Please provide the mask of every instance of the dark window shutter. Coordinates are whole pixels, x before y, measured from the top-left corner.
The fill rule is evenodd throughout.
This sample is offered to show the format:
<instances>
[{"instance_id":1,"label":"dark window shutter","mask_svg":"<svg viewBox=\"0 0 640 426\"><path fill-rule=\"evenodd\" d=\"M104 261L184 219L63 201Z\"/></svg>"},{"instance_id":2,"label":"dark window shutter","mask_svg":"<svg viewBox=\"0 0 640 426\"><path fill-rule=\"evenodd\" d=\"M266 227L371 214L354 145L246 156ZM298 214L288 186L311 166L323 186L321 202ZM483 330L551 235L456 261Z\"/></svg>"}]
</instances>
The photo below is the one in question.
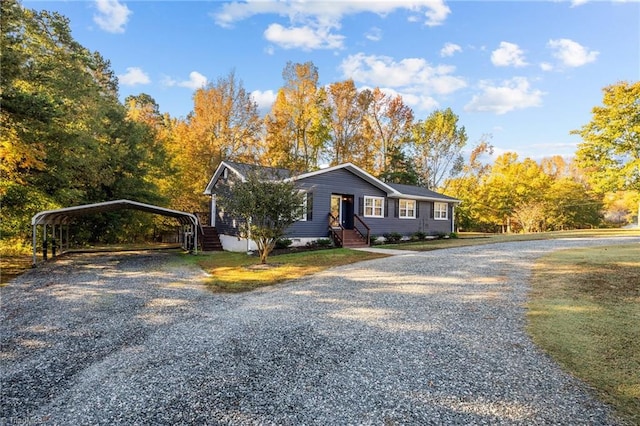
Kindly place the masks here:
<instances>
[{"instance_id":1,"label":"dark window shutter","mask_svg":"<svg viewBox=\"0 0 640 426\"><path fill-rule=\"evenodd\" d=\"M306 209L307 207L306 220L308 221L312 221L313 207L313 193L306 193Z\"/></svg>"},{"instance_id":2,"label":"dark window shutter","mask_svg":"<svg viewBox=\"0 0 640 426\"><path fill-rule=\"evenodd\" d=\"M434 219L435 202L431 202L430 205L430 218L433 219Z\"/></svg>"},{"instance_id":3,"label":"dark window shutter","mask_svg":"<svg viewBox=\"0 0 640 426\"><path fill-rule=\"evenodd\" d=\"M359 215L362 216L364 215L364 197L359 197L358 200L359 205L358 208Z\"/></svg>"},{"instance_id":4,"label":"dark window shutter","mask_svg":"<svg viewBox=\"0 0 640 426\"><path fill-rule=\"evenodd\" d=\"M392 202L394 206L394 217L397 218L399 217L399 201L401 200L392 200Z\"/></svg>"},{"instance_id":5,"label":"dark window shutter","mask_svg":"<svg viewBox=\"0 0 640 426\"><path fill-rule=\"evenodd\" d=\"M385 197L384 212L384 217L388 217L389 209L389 199Z\"/></svg>"},{"instance_id":6,"label":"dark window shutter","mask_svg":"<svg viewBox=\"0 0 640 426\"><path fill-rule=\"evenodd\" d=\"M415 205L415 214L416 218L419 218L419 211L420 201L416 200Z\"/></svg>"}]
</instances>

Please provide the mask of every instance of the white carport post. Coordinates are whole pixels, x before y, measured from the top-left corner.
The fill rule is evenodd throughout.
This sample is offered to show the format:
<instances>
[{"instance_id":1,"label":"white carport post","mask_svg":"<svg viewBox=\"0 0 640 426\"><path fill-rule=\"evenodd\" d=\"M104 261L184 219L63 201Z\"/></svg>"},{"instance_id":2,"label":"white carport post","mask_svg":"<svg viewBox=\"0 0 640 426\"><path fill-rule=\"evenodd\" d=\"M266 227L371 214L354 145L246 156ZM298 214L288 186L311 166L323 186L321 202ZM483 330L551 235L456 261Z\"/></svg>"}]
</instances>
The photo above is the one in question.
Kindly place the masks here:
<instances>
[{"instance_id":1,"label":"white carport post","mask_svg":"<svg viewBox=\"0 0 640 426\"><path fill-rule=\"evenodd\" d=\"M32 267L36 267L37 257L37 224L32 224L32 246L33 250Z\"/></svg>"}]
</instances>

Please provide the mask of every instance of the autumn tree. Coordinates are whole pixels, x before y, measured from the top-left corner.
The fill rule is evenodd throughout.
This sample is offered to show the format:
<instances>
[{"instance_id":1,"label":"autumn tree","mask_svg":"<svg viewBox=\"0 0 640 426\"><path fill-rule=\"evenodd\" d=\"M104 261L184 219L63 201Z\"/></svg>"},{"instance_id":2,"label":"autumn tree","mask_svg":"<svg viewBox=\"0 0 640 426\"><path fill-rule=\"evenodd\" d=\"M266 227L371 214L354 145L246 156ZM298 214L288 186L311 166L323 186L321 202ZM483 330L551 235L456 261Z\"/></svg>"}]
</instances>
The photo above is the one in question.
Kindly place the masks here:
<instances>
[{"instance_id":1,"label":"autumn tree","mask_svg":"<svg viewBox=\"0 0 640 426\"><path fill-rule=\"evenodd\" d=\"M271 111L265 119L266 128L267 158L268 165L280 167L300 172L312 170L318 167L330 136L328 123L329 111L326 105L326 91L318 85L318 69L312 62L300 63L288 62L283 71L284 86L279 89L276 100Z\"/></svg>"},{"instance_id":2,"label":"autumn tree","mask_svg":"<svg viewBox=\"0 0 640 426\"><path fill-rule=\"evenodd\" d=\"M552 179L544 173L539 164L529 158L519 161L517 154L512 152L507 152L496 159L489 172L483 180L480 195L488 206L487 213L488 218L504 232L512 232L513 226L512 220L517 215L519 225L526 230L533 230L528 228L530 224L534 223L531 216L536 216L535 220L543 220L537 213L544 210L538 207L544 202L544 198Z\"/></svg>"},{"instance_id":3,"label":"autumn tree","mask_svg":"<svg viewBox=\"0 0 640 426\"><path fill-rule=\"evenodd\" d=\"M367 143L366 134L368 123L366 119L372 99L370 90L358 91L353 81L351 79L330 84L327 89L327 102L330 114L329 124L330 128L330 140L327 152L331 165L335 165L350 162L364 169L371 169L373 165L372 161L373 147Z\"/></svg>"},{"instance_id":4,"label":"autumn tree","mask_svg":"<svg viewBox=\"0 0 640 426\"><path fill-rule=\"evenodd\" d=\"M262 136L262 123L254 100L244 87L242 81L237 79L234 72L230 72L226 77L221 77L217 81L195 91L193 96L194 108L185 121L174 125L172 153L176 158L175 162L180 171L181 185L183 192L176 204L181 208L192 210L200 210L204 208L201 193L221 161L229 160L252 163L256 163L262 154L261 140Z\"/></svg>"},{"instance_id":5,"label":"autumn tree","mask_svg":"<svg viewBox=\"0 0 640 426\"><path fill-rule=\"evenodd\" d=\"M382 175L388 171L390 158L389 153L396 149L403 150L410 139L410 130L413 123L413 112L410 107L406 105L400 95L394 96L387 95L378 88L375 88L371 94L371 102L368 117L368 124L370 131L368 132L369 144L375 148L374 163L373 170L368 170L375 175Z\"/></svg>"},{"instance_id":6,"label":"autumn tree","mask_svg":"<svg viewBox=\"0 0 640 426\"><path fill-rule=\"evenodd\" d=\"M303 195L295 189L295 185L291 182L267 180L256 174L250 174L245 181L235 183L232 188L221 189L219 200L220 206L231 215L241 219L240 228L242 236L256 242L261 262L266 263L269 255L275 246L277 240L283 237L288 227L298 220L302 212Z\"/></svg>"},{"instance_id":7,"label":"autumn tree","mask_svg":"<svg viewBox=\"0 0 640 426\"><path fill-rule=\"evenodd\" d=\"M592 120L580 129L571 132L581 136L582 140L576 153L576 162L588 172L589 179L595 190L602 193L607 191L626 190L640 191L640 81L632 83L623 81L603 88L603 105L594 107L592 111Z\"/></svg>"},{"instance_id":8,"label":"autumn tree","mask_svg":"<svg viewBox=\"0 0 640 426\"><path fill-rule=\"evenodd\" d=\"M415 151L415 161L418 172L424 185L431 189L438 189L448 176L454 176L461 171L464 163L462 151L466 144L468 139L464 125L460 127L458 123L459 117L449 108L443 110L437 110L431 113L425 120L420 120L412 126L412 140Z\"/></svg>"},{"instance_id":9,"label":"autumn tree","mask_svg":"<svg viewBox=\"0 0 640 426\"><path fill-rule=\"evenodd\" d=\"M485 179L491 170L491 165L489 157L493 154L493 147L490 142L490 135L483 135L481 139L470 153L468 161L464 164L460 173L455 177L448 178L445 185L446 189L445 193L463 201L461 204L456 207L456 224L459 228L467 230L490 230L486 226L492 226L485 221L488 216L488 210L491 210L482 195L482 186Z\"/></svg>"},{"instance_id":10,"label":"autumn tree","mask_svg":"<svg viewBox=\"0 0 640 426\"><path fill-rule=\"evenodd\" d=\"M564 176L555 178L551 184L545 196L545 230L558 230L582 228L587 228L599 225L601 221L601 211L603 206L601 198L590 192L586 186L573 178Z\"/></svg>"}]
</instances>

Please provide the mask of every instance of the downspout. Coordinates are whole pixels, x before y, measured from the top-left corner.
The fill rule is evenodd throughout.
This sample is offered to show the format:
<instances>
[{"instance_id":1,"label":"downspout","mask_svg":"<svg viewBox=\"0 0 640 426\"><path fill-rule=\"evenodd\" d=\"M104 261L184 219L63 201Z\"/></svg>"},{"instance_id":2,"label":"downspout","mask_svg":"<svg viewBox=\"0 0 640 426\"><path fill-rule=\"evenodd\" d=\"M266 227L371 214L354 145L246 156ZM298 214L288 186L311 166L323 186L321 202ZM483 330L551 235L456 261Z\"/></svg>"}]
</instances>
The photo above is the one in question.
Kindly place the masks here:
<instances>
[{"instance_id":1,"label":"downspout","mask_svg":"<svg viewBox=\"0 0 640 426\"><path fill-rule=\"evenodd\" d=\"M452 204L452 215L451 228L451 232L454 233L455 231L455 204Z\"/></svg>"}]
</instances>

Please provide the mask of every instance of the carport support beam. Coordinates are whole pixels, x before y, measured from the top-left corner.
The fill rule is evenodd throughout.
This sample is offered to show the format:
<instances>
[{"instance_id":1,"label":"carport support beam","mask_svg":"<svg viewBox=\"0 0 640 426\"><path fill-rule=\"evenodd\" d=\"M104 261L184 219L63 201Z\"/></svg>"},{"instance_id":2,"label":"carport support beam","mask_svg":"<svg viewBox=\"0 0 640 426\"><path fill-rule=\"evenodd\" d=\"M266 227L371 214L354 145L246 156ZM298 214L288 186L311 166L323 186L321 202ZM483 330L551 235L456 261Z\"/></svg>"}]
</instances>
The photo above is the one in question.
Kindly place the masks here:
<instances>
[{"instance_id":1,"label":"carport support beam","mask_svg":"<svg viewBox=\"0 0 640 426\"><path fill-rule=\"evenodd\" d=\"M47 244L48 246L47 237L47 226L45 223L43 226L43 258L45 262L47 259Z\"/></svg>"},{"instance_id":2,"label":"carport support beam","mask_svg":"<svg viewBox=\"0 0 640 426\"><path fill-rule=\"evenodd\" d=\"M36 267L37 257L37 225L33 224L35 225L32 225L32 246L33 250L32 267Z\"/></svg>"}]
</instances>

